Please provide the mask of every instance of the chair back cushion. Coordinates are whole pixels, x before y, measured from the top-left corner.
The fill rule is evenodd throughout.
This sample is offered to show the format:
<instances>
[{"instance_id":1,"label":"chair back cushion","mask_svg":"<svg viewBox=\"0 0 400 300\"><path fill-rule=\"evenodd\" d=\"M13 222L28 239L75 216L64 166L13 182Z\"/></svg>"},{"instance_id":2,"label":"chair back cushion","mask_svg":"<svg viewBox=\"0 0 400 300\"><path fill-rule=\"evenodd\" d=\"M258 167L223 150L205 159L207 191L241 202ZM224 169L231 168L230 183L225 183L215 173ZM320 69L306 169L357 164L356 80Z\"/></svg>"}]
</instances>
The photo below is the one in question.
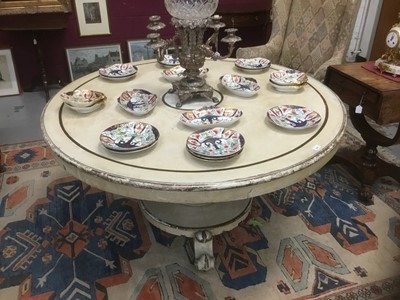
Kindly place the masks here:
<instances>
[{"instance_id":1,"label":"chair back cushion","mask_svg":"<svg viewBox=\"0 0 400 300\"><path fill-rule=\"evenodd\" d=\"M288 19L286 26L286 32L279 61L279 64L313 74L322 64L333 56L335 51L341 51L343 58L352 34L352 30L354 23L354 14L357 15L358 7L358 0L306 0L292 1L282 0L291 3Z\"/></svg>"}]
</instances>

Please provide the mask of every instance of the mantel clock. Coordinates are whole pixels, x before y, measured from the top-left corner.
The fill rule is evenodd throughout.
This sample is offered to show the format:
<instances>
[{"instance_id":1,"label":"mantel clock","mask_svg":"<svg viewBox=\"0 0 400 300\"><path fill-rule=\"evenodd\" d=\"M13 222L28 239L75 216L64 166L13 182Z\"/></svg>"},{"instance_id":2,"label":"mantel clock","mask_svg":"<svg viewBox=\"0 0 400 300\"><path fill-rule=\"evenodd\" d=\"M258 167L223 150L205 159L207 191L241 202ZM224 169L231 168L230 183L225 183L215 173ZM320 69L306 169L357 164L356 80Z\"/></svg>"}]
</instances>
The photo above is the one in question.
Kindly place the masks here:
<instances>
[{"instance_id":1,"label":"mantel clock","mask_svg":"<svg viewBox=\"0 0 400 300\"><path fill-rule=\"evenodd\" d=\"M386 45L385 46L385 53L377 61L376 59L375 66L382 72L392 73L394 77L400 75L400 21L399 23L394 24L387 34L385 40ZM400 11L399 13L399 20L400 18Z\"/></svg>"}]
</instances>

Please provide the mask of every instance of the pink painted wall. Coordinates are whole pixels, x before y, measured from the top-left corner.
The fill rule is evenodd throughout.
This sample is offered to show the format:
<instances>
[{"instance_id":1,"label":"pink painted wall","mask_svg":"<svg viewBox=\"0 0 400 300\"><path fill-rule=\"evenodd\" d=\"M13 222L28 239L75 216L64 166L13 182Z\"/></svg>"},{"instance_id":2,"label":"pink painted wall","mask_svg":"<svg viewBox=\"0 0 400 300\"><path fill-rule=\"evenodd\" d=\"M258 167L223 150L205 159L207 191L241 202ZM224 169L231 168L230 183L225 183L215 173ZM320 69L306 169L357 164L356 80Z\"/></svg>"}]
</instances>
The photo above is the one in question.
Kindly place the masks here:
<instances>
[{"instance_id":1,"label":"pink painted wall","mask_svg":"<svg viewBox=\"0 0 400 300\"><path fill-rule=\"evenodd\" d=\"M65 48L70 48L112 44L120 44L124 62L129 62L127 40L144 39L148 33L146 27L148 23L148 17L152 15L160 15L163 21L167 26L162 32L162 37L167 38L171 37L174 31L169 23L170 18L164 6L164 0L130 0L116 1L108 0L107 3L111 35L90 36L80 37L78 24L74 10L67 15L67 25L65 29L53 30L15 30L11 31L5 30L0 30L0 48L11 48L20 85L23 90L27 91L41 84L42 80L38 56L33 41L34 35L40 46L49 84L60 82L67 84L70 80ZM240 11L257 11L265 5L265 0L220 0L218 11L230 13ZM243 39L239 46L247 46L259 44L266 39L266 32L259 28L242 28L238 32ZM7 19L9 16L0 16L0 24L6 22L24 22L24 16L13 16Z\"/></svg>"}]
</instances>

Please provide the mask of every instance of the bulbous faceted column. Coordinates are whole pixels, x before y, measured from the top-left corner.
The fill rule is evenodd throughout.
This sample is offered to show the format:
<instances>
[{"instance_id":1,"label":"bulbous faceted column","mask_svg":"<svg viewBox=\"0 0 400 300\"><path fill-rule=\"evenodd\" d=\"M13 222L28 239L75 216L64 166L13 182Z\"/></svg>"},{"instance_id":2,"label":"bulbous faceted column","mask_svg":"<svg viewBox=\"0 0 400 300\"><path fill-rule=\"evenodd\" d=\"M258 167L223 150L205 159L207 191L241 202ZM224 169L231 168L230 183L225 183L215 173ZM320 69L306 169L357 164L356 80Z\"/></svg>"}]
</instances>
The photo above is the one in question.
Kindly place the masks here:
<instances>
[{"instance_id":1,"label":"bulbous faceted column","mask_svg":"<svg viewBox=\"0 0 400 300\"><path fill-rule=\"evenodd\" d=\"M178 107L184 102L198 96L210 99L217 101L217 99L213 99L213 88L206 83L204 78L200 77L200 70L203 66L205 61L206 56L210 52L203 44L204 38L204 34L208 26L211 21L210 17L215 13L219 0L165 0L165 6L168 12L172 17L172 23L175 27L180 41L179 61L181 66L185 69L184 77L178 82L174 83L171 92L176 92L179 98Z\"/></svg>"},{"instance_id":2,"label":"bulbous faceted column","mask_svg":"<svg viewBox=\"0 0 400 300\"><path fill-rule=\"evenodd\" d=\"M165 6L169 14L174 17L179 19L186 20L194 20L207 18L214 14L218 6L219 0L165 0Z\"/></svg>"},{"instance_id":3,"label":"bulbous faceted column","mask_svg":"<svg viewBox=\"0 0 400 300\"><path fill-rule=\"evenodd\" d=\"M151 49L156 53L158 62L162 62L167 51L174 47L173 57L178 58L181 66L185 69L182 79L172 83L172 88L168 91L167 95L176 95L178 98L174 105L176 107L181 107L183 103L195 98L199 101L206 101L209 103L219 103L222 99L222 94L215 96L215 91L200 74L200 70L204 65L207 56L215 60L223 59L231 56L233 52L234 44L241 39L235 35L236 29L227 29L228 36L221 41L229 44L228 54L222 57L218 51L218 31L226 25L221 22L222 17L214 14L218 6L219 0L164 0L165 6L169 14L172 16L171 23L175 28L175 34L170 40L163 40L158 32L165 26L160 20L160 16L150 16L150 24L146 27L152 32L146 36L151 40L147 45ZM204 43L204 36L207 29L211 29L215 32Z\"/></svg>"}]
</instances>

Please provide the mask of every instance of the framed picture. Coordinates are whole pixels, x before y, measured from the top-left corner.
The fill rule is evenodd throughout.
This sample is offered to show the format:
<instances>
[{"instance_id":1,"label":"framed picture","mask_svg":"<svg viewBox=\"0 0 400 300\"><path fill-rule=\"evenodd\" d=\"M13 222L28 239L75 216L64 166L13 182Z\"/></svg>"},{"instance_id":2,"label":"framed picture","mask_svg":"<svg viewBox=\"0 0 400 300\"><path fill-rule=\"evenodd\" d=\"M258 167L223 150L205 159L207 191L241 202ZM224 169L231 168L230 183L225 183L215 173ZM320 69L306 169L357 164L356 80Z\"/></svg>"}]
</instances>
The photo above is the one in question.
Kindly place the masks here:
<instances>
[{"instance_id":1,"label":"framed picture","mask_svg":"<svg viewBox=\"0 0 400 300\"><path fill-rule=\"evenodd\" d=\"M106 35L110 34L109 21L107 8L107 4L106 0L75 0L75 5L80 34L80 36Z\"/></svg>"},{"instance_id":2,"label":"framed picture","mask_svg":"<svg viewBox=\"0 0 400 300\"><path fill-rule=\"evenodd\" d=\"M157 58L154 54L154 52L151 48L147 48L146 45L149 41L148 39L143 39L145 40L135 40L127 41L129 53L129 57L130 61L131 62L150 59Z\"/></svg>"},{"instance_id":3,"label":"framed picture","mask_svg":"<svg viewBox=\"0 0 400 300\"><path fill-rule=\"evenodd\" d=\"M0 15L11 15L16 14L20 15L23 14L42 13L67 13L72 11L71 0L45 0L47 1L39 0L20 0L18 1L0 0Z\"/></svg>"},{"instance_id":4,"label":"framed picture","mask_svg":"<svg viewBox=\"0 0 400 300\"><path fill-rule=\"evenodd\" d=\"M12 54L10 49L0 49L0 96L5 96L16 95L20 93L19 86L14 65Z\"/></svg>"},{"instance_id":5,"label":"framed picture","mask_svg":"<svg viewBox=\"0 0 400 300\"><path fill-rule=\"evenodd\" d=\"M67 48L66 51L69 68L71 79L73 81L83 76L96 71L100 68L123 62L122 61L121 48L119 44L112 45L96 46L91 47L71 48Z\"/></svg>"}]
</instances>

